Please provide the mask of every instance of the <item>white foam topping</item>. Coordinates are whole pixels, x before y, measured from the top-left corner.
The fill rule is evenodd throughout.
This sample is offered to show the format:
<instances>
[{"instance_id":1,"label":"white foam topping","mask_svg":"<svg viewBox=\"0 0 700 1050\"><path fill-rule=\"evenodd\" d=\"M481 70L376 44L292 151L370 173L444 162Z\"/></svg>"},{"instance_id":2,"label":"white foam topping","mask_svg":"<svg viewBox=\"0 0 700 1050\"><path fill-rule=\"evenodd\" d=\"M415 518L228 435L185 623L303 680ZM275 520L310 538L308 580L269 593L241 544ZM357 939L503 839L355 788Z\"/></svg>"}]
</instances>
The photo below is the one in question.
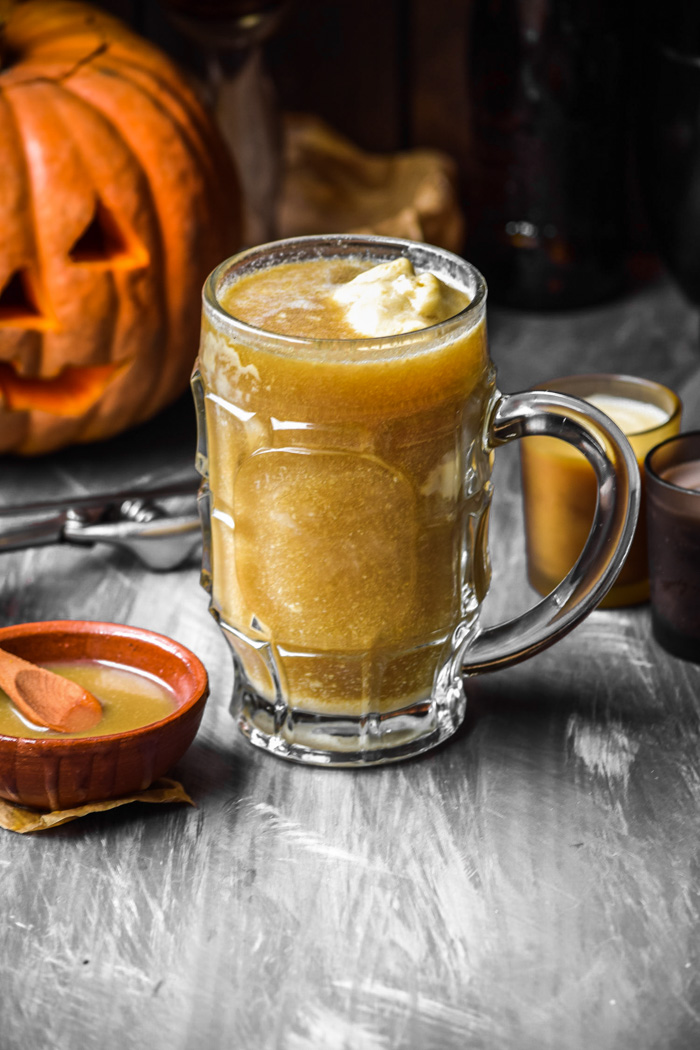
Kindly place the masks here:
<instances>
[{"instance_id":1,"label":"white foam topping","mask_svg":"<svg viewBox=\"0 0 700 1050\"><path fill-rule=\"evenodd\" d=\"M364 271L351 280L337 287L332 296L337 303L346 308L345 317L349 325L361 335L378 337L401 334L422 329L446 319L459 310L460 306L456 299L459 293L430 272L416 274L413 265L407 258L400 257Z\"/></svg>"}]
</instances>

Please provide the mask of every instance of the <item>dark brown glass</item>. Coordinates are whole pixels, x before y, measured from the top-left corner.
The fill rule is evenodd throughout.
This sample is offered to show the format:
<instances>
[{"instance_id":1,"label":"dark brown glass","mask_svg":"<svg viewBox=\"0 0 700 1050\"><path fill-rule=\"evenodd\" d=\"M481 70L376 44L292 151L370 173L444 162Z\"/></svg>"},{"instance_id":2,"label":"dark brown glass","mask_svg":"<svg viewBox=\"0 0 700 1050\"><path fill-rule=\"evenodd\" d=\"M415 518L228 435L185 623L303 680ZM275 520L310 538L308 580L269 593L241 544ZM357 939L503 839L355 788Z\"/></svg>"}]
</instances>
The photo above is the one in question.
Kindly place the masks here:
<instances>
[{"instance_id":1,"label":"dark brown glass","mask_svg":"<svg viewBox=\"0 0 700 1050\"><path fill-rule=\"evenodd\" d=\"M650 452L645 461L649 548L649 562L653 633L658 642L670 653L700 664L700 488L687 488L678 483L683 479L676 472L684 465L695 464L700 472L700 431L693 431L665 441ZM699 477L692 484L700 484Z\"/></svg>"},{"instance_id":2,"label":"dark brown glass","mask_svg":"<svg viewBox=\"0 0 700 1050\"><path fill-rule=\"evenodd\" d=\"M470 148L466 175L467 253L487 276L492 298L510 305L541 308L571 307L599 301L619 291L623 285L626 243L627 55L622 3L610 0L474 0L469 34L468 81Z\"/></svg>"},{"instance_id":3,"label":"dark brown glass","mask_svg":"<svg viewBox=\"0 0 700 1050\"><path fill-rule=\"evenodd\" d=\"M660 7L646 0L638 50L636 142L638 168L643 201L656 246L669 271L690 301L700 305L700 195L698 191L700 176L700 4L695 0L668 0Z\"/></svg>"}]
</instances>

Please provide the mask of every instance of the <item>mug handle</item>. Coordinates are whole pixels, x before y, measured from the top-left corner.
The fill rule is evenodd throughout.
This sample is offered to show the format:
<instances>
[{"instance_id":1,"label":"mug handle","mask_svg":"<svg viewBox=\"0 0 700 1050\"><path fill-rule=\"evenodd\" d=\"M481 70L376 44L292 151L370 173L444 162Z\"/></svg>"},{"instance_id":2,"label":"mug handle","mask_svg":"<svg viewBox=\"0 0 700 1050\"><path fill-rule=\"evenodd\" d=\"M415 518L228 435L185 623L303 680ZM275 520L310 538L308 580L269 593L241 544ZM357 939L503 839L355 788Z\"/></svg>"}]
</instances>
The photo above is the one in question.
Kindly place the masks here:
<instances>
[{"instance_id":1,"label":"mug handle","mask_svg":"<svg viewBox=\"0 0 700 1050\"><path fill-rule=\"evenodd\" d=\"M631 545L639 512L641 485L639 469L631 446L619 428L599 410L578 398L558 393L538 390L506 395L496 392L494 406L486 424L485 443L488 450L526 436L551 436L567 441L585 455L595 471L598 482L598 495L594 520L585 546L573 568L553 591L532 608L519 616L492 627L478 630L463 653L461 671L467 675L500 669L526 659L557 641L594 609L613 584Z\"/></svg>"}]
</instances>

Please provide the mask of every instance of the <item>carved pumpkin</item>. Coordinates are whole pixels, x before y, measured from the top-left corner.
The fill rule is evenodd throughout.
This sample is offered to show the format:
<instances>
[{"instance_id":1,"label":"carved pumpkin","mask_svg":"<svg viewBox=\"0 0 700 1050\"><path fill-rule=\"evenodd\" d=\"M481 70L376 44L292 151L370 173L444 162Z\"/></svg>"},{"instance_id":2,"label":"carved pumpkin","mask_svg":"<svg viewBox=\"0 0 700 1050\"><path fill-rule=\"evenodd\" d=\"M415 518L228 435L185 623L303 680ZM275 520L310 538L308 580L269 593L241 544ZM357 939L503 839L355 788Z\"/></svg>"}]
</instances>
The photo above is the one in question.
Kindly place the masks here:
<instances>
[{"instance_id":1,"label":"carved pumpkin","mask_svg":"<svg viewBox=\"0 0 700 1050\"><path fill-rule=\"evenodd\" d=\"M0 452L40 453L73 443L103 439L153 415L185 389L197 348L201 286L210 269L240 247L239 192L231 162L212 123L172 62L109 15L72 0L28 0L10 7L0 38Z\"/></svg>"}]
</instances>

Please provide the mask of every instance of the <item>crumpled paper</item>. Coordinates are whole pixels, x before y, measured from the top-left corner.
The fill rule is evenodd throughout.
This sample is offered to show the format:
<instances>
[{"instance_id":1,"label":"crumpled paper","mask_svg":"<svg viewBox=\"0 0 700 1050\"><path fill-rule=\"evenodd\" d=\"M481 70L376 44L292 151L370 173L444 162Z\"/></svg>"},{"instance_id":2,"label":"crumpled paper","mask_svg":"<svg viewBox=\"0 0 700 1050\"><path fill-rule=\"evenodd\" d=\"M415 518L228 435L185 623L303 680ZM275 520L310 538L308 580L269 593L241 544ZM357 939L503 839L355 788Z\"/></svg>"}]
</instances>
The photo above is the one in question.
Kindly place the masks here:
<instances>
[{"instance_id":1,"label":"crumpled paper","mask_svg":"<svg viewBox=\"0 0 700 1050\"><path fill-rule=\"evenodd\" d=\"M278 236L287 237L305 234L342 233L372 233L425 241L459 253L464 238L464 221L459 198L457 165L453 159L440 150L423 148L388 154L367 153L315 115L287 113L284 119L284 170L278 212Z\"/></svg>"},{"instance_id":2,"label":"crumpled paper","mask_svg":"<svg viewBox=\"0 0 700 1050\"><path fill-rule=\"evenodd\" d=\"M178 781L163 777L155 781L148 789L125 797L90 803L71 809L46 812L25 808L0 798L0 827L19 833L26 833L46 830L77 819L88 814L112 809L134 802L157 803L171 803L182 802L194 806L195 804Z\"/></svg>"}]
</instances>

